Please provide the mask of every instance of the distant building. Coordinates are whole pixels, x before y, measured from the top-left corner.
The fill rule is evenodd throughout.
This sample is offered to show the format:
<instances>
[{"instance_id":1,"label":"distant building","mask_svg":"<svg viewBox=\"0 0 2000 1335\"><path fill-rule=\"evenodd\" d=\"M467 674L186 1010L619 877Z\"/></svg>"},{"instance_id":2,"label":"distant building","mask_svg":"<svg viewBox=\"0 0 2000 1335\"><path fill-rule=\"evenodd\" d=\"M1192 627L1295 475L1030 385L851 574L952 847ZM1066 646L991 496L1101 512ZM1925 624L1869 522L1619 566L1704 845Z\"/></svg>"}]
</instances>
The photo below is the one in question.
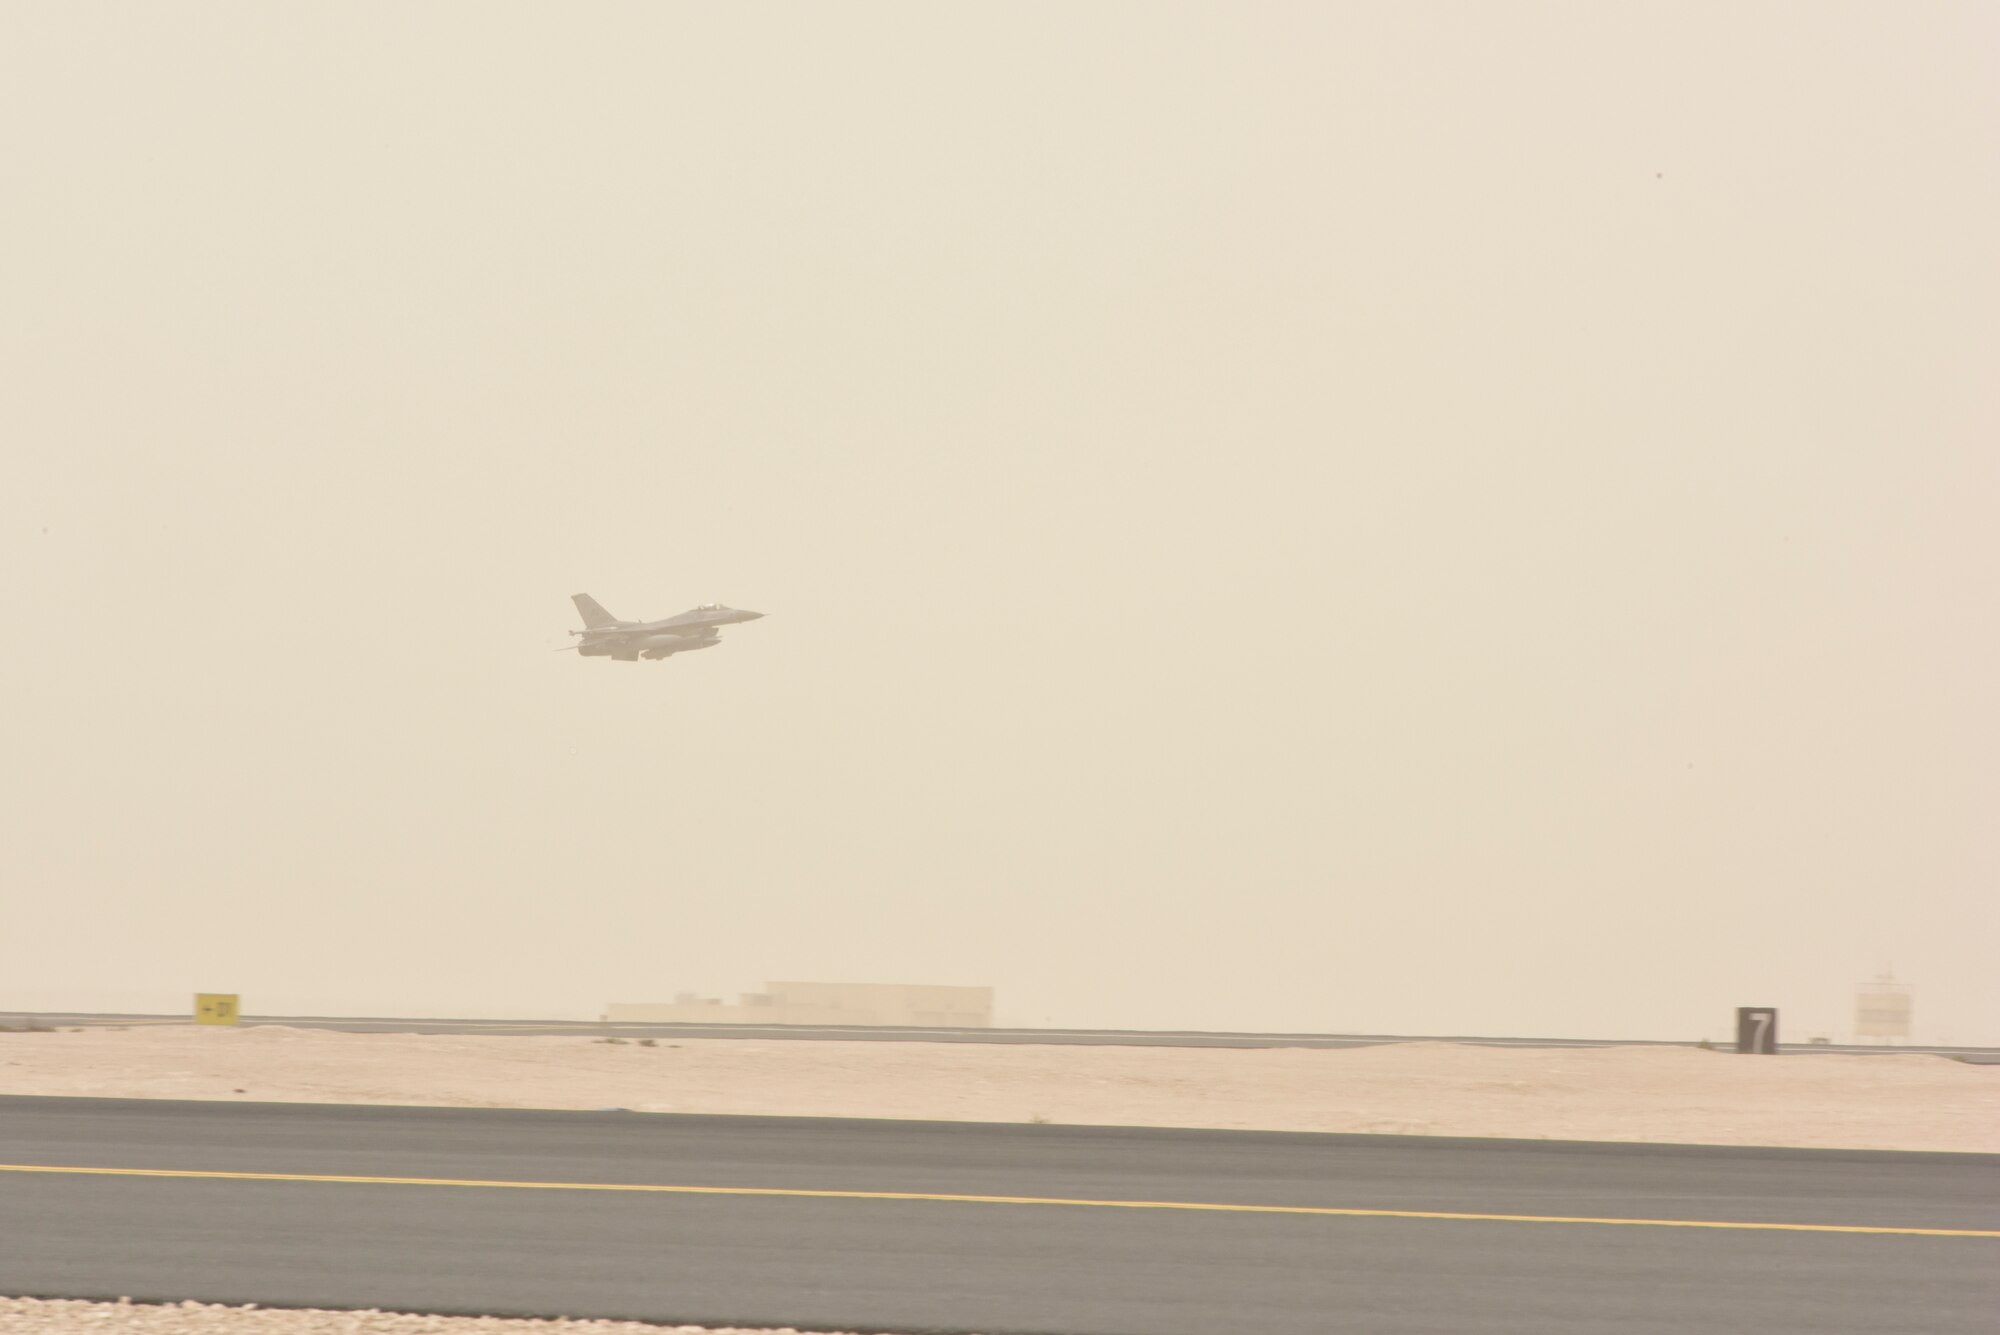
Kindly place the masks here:
<instances>
[{"instance_id":1,"label":"distant building","mask_svg":"<svg viewBox=\"0 0 2000 1335\"><path fill-rule=\"evenodd\" d=\"M1895 1040L1908 1038L1911 1030L1912 999L1909 987L1894 980L1892 975L1885 973L1857 989L1856 1006L1856 1034L1859 1039Z\"/></svg>"},{"instance_id":2,"label":"distant building","mask_svg":"<svg viewBox=\"0 0 2000 1335\"><path fill-rule=\"evenodd\" d=\"M768 982L762 992L741 994L734 1004L684 993L665 1003L608 1003L603 1018L606 1022L741 1024L983 1028L992 1026L993 989L989 987L791 982Z\"/></svg>"}]
</instances>

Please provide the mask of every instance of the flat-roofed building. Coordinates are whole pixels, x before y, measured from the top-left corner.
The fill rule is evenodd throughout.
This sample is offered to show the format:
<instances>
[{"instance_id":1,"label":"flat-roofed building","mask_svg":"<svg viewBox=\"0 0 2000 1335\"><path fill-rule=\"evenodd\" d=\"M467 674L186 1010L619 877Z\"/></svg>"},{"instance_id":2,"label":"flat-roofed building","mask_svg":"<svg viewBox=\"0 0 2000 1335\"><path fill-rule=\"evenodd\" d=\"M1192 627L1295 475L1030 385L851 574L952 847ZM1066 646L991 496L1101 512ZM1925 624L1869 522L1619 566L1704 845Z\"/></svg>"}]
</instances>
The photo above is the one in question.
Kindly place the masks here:
<instances>
[{"instance_id":1,"label":"flat-roofed building","mask_svg":"<svg viewBox=\"0 0 2000 1335\"><path fill-rule=\"evenodd\" d=\"M1859 1040L1907 1040L1911 1033L1912 999L1910 988L1886 973L1878 976L1874 982L1857 988L1855 1032Z\"/></svg>"},{"instance_id":2,"label":"flat-roofed building","mask_svg":"<svg viewBox=\"0 0 2000 1335\"><path fill-rule=\"evenodd\" d=\"M993 989L989 987L895 984L794 982L768 982L762 992L741 994L734 1004L684 993L667 1003L609 1002L603 1018L608 1022L677 1023L981 1028L992 1026Z\"/></svg>"}]
</instances>

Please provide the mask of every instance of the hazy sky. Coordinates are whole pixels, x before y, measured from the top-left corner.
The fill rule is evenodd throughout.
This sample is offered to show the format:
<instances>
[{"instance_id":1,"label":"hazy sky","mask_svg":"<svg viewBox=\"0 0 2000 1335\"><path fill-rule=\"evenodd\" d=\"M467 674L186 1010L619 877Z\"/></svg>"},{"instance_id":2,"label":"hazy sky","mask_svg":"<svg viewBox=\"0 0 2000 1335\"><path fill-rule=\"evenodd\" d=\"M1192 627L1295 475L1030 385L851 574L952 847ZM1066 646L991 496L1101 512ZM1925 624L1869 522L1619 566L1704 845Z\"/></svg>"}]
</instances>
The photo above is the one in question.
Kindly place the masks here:
<instances>
[{"instance_id":1,"label":"hazy sky","mask_svg":"<svg viewBox=\"0 0 2000 1335\"><path fill-rule=\"evenodd\" d=\"M1919 1039L2000 1043L2000 537L2000 10L1983 3L1546 3L138 4L24 1L0 7L0 1008L184 1009L193 990L240 991L250 1012L594 1016L605 1003L748 991L773 978L995 985L1005 1023L1680 1037L1722 1033L1738 1004L1781 1006L1788 1037L1850 1033L1853 986L1886 967L1913 985ZM635 665L561 655L578 590L633 618L719 600L769 613L709 653Z\"/></svg>"}]
</instances>

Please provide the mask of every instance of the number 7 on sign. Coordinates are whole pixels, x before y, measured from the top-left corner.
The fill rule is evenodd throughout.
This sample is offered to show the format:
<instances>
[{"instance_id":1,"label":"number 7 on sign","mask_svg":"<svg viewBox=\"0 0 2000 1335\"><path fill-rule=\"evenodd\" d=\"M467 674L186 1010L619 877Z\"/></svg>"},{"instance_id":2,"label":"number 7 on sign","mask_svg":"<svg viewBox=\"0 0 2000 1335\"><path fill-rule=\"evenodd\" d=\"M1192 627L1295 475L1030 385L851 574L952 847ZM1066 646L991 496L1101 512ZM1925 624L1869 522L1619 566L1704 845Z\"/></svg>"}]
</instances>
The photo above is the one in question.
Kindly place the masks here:
<instances>
[{"instance_id":1,"label":"number 7 on sign","mask_svg":"<svg viewBox=\"0 0 2000 1335\"><path fill-rule=\"evenodd\" d=\"M1742 1053L1775 1054L1777 1050L1776 1033L1777 1009L1768 1007L1746 1008L1737 1010L1737 1052Z\"/></svg>"}]
</instances>

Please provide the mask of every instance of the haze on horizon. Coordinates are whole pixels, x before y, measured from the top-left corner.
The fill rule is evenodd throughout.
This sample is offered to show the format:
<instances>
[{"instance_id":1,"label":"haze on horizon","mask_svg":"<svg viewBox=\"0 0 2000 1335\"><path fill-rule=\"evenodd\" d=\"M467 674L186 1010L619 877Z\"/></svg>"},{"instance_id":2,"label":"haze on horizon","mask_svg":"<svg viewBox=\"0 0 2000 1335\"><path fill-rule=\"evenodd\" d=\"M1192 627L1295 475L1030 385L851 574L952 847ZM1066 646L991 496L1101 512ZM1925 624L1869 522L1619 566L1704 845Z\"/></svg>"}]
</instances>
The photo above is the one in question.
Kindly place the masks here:
<instances>
[{"instance_id":1,"label":"haze on horizon","mask_svg":"<svg viewBox=\"0 0 2000 1335\"><path fill-rule=\"evenodd\" d=\"M1974 3L1424 3L123 5L67 0L0 10L0 138L9 196L0 255L4 748L0 782L0 1009L182 1010L193 990L240 991L251 1012L593 1017L606 1001L734 994L780 978L994 985L1004 1023L1675 1038L1721 1033L1735 1005L1779 1005L1788 1037L1850 1033L1853 986L1887 968L1914 987L1918 1040L2000 1043L1996 473L2000 202L2000 13ZM768 613L711 651L636 666L560 655L580 590L624 617L661 617L712 599Z\"/></svg>"}]
</instances>

